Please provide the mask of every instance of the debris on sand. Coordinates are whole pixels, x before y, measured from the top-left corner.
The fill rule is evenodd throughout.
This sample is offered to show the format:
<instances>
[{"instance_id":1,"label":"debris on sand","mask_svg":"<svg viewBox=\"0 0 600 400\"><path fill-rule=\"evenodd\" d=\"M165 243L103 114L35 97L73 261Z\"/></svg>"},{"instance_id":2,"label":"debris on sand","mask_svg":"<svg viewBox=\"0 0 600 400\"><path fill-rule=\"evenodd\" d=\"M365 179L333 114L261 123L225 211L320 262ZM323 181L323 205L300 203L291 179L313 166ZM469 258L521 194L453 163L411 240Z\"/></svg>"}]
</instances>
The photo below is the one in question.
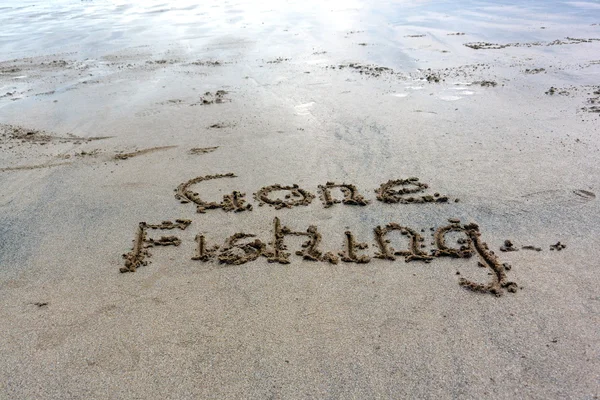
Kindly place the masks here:
<instances>
[{"instance_id":1,"label":"debris on sand","mask_svg":"<svg viewBox=\"0 0 600 400\"><path fill-rule=\"evenodd\" d=\"M219 90L214 93L209 92L205 92L204 95L200 98L200 102L191 104L192 106L197 105L208 105L216 103L218 104L231 101L231 100L225 98L225 95L229 93L224 90Z\"/></svg>"},{"instance_id":2,"label":"debris on sand","mask_svg":"<svg viewBox=\"0 0 600 400\"><path fill-rule=\"evenodd\" d=\"M500 247L500 250L503 252L509 252L518 251L518 250L513 244L510 240L505 240L504 243L504 245Z\"/></svg>"},{"instance_id":3,"label":"debris on sand","mask_svg":"<svg viewBox=\"0 0 600 400\"><path fill-rule=\"evenodd\" d=\"M288 61L292 60L290 58L286 58L278 57L278 58L265 62L268 64L277 64Z\"/></svg>"},{"instance_id":4,"label":"debris on sand","mask_svg":"<svg viewBox=\"0 0 600 400\"><path fill-rule=\"evenodd\" d=\"M432 73L430 73L425 76L426 80L430 83L439 83L440 81L440 77L438 74Z\"/></svg>"},{"instance_id":5,"label":"debris on sand","mask_svg":"<svg viewBox=\"0 0 600 400\"><path fill-rule=\"evenodd\" d=\"M538 74L546 71L545 68L537 68L533 69L526 69L525 68L524 73L529 74Z\"/></svg>"},{"instance_id":6,"label":"debris on sand","mask_svg":"<svg viewBox=\"0 0 600 400\"><path fill-rule=\"evenodd\" d=\"M588 98L587 103L589 106L582 107L581 111L592 113L600 113L600 97L594 97L592 98ZM600 94L600 89L596 91L595 90L594 94Z\"/></svg>"},{"instance_id":7,"label":"debris on sand","mask_svg":"<svg viewBox=\"0 0 600 400\"><path fill-rule=\"evenodd\" d=\"M523 248L521 249L529 250L533 250L539 252L543 250L539 247L538 247L531 245L526 245L521 247Z\"/></svg>"},{"instance_id":8,"label":"debris on sand","mask_svg":"<svg viewBox=\"0 0 600 400\"><path fill-rule=\"evenodd\" d=\"M496 87L498 82L486 80L481 80L483 81L476 81L471 84L475 85L479 85L482 87Z\"/></svg>"},{"instance_id":9,"label":"debris on sand","mask_svg":"<svg viewBox=\"0 0 600 400\"><path fill-rule=\"evenodd\" d=\"M566 245L561 243L559 240L556 244L550 245L550 250L553 250L560 251L565 248L566 248Z\"/></svg>"},{"instance_id":10,"label":"debris on sand","mask_svg":"<svg viewBox=\"0 0 600 400\"><path fill-rule=\"evenodd\" d=\"M348 63L350 64L341 64L337 66L337 68L341 70L347 68L357 71L361 74L369 75L374 77L378 77L384 73L391 74L396 73L390 68L372 64ZM325 68L336 69L335 65L334 65Z\"/></svg>"},{"instance_id":11,"label":"debris on sand","mask_svg":"<svg viewBox=\"0 0 600 400\"><path fill-rule=\"evenodd\" d=\"M548 95L553 95L557 94L562 95L568 95L570 94L567 90L554 87L550 87L550 89L544 93Z\"/></svg>"},{"instance_id":12,"label":"debris on sand","mask_svg":"<svg viewBox=\"0 0 600 400\"><path fill-rule=\"evenodd\" d=\"M205 66L209 66L214 67L221 66L226 63L217 60L215 61L202 61L198 60L191 63L192 65Z\"/></svg>"},{"instance_id":13,"label":"debris on sand","mask_svg":"<svg viewBox=\"0 0 600 400\"><path fill-rule=\"evenodd\" d=\"M501 49L509 47L524 47L545 46L568 45L573 44L590 43L596 41L600 41L600 38L590 38L586 39L578 38L567 37L563 40L559 39L549 42L539 42L513 43L501 44L485 42L477 42L465 43L464 46L477 50L484 49L484 50L493 49Z\"/></svg>"}]
</instances>

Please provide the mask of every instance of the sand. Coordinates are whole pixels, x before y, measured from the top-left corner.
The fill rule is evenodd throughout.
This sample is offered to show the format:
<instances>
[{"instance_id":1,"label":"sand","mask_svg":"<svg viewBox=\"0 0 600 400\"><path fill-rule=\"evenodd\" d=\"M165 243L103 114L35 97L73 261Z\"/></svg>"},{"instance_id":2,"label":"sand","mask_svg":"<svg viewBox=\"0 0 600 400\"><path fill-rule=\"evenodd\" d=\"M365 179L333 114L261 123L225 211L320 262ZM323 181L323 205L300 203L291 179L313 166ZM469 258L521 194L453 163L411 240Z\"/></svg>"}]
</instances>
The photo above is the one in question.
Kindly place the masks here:
<instances>
[{"instance_id":1,"label":"sand","mask_svg":"<svg viewBox=\"0 0 600 400\"><path fill-rule=\"evenodd\" d=\"M51 3L10 1L0 9L0 22L7 33L0 42L0 398L154 398L158 399L333 398L597 399L600 394L600 305L598 269L600 222L600 112L600 9L592 2L508 4L431 2L292 2L268 4L244 2L198 5L191 2L120 4L60 1Z\"/></svg>"}]
</instances>

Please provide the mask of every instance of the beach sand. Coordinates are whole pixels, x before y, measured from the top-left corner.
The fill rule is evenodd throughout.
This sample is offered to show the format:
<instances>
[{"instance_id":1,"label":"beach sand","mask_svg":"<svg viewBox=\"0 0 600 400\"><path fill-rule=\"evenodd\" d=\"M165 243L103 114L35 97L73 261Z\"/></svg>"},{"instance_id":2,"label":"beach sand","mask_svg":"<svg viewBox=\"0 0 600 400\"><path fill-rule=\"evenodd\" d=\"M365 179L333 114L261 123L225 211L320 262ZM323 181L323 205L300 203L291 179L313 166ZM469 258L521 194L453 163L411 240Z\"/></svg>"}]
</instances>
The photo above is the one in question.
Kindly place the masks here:
<instances>
[{"instance_id":1,"label":"beach sand","mask_svg":"<svg viewBox=\"0 0 600 400\"><path fill-rule=\"evenodd\" d=\"M193 4L74 2L65 0L51 4L29 1L2 6L0 22L7 33L0 44L0 398L155 398L159 399L326 398L596 399L600 394L600 302L598 264L600 253L600 139L600 8L592 2L474 3L460 7L451 2L297 2L260 4L244 2Z\"/></svg>"}]
</instances>

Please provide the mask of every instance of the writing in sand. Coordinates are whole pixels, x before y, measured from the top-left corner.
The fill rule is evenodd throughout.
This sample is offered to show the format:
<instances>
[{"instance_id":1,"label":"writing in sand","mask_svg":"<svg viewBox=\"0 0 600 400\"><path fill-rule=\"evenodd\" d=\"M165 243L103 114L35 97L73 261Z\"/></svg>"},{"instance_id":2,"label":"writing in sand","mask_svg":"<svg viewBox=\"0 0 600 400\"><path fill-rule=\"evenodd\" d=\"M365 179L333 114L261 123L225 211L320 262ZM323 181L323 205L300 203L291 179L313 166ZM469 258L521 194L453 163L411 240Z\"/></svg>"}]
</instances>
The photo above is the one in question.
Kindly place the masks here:
<instances>
[{"instance_id":1,"label":"writing in sand","mask_svg":"<svg viewBox=\"0 0 600 400\"><path fill-rule=\"evenodd\" d=\"M372 258L393 261L403 257L406 262L416 261L428 263L440 257L462 258L479 257L478 265L491 269L491 282L479 283L463 278L459 280L460 285L473 291L493 294L499 297L505 291L516 293L518 285L508 280L506 273L510 266L501 262L482 240L479 227L476 223L463 224L457 219L448 219L449 224L436 228L431 228L434 248L427 251L424 237L415 229L393 222L373 228L375 251L369 252L369 244L358 240L350 230L344 232L344 240L338 252L324 251L320 248L322 237L316 225L310 225L304 230L293 230L283 224L279 217L275 217L270 225L270 238L266 243L253 233L238 232L228 237L222 245L212 244L204 234L195 235L191 259L203 262L214 260L224 264L241 265L264 257L268 262L286 264L290 263L290 253L286 244L286 237L299 236L305 239L300 248L293 253L300 259L316 262L340 263L369 263ZM147 265L151 254L149 249L161 246L181 246L182 240L176 235L149 237L149 230L162 231L185 230L193 223L189 218L155 224L140 222L135 235L132 250L124 255L125 265L120 268L120 272L135 272L137 268ZM175 196L181 203L195 203L198 212L203 213L210 209L239 212L252 210L252 205L246 202L244 193L237 191L224 195L220 203L201 200L199 193L192 191L191 187L205 180L236 177L233 173L198 177L181 184L175 191ZM438 194L422 195L428 185L416 178L389 180L375 190L377 200L386 203L445 203L449 201L448 196ZM277 184L261 188L254 195L260 206L267 204L278 209L309 205L316 196L297 185L285 186ZM356 206L365 206L369 203L352 184L328 182L318 187L322 204L327 208L339 203ZM398 232L404 239L398 248L393 247L390 234ZM453 247L446 242L448 234L459 237ZM341 199L334 196L336 189L341 193ZM276 197L276 193L287 194Z\"/></svg>"}]
</instances>

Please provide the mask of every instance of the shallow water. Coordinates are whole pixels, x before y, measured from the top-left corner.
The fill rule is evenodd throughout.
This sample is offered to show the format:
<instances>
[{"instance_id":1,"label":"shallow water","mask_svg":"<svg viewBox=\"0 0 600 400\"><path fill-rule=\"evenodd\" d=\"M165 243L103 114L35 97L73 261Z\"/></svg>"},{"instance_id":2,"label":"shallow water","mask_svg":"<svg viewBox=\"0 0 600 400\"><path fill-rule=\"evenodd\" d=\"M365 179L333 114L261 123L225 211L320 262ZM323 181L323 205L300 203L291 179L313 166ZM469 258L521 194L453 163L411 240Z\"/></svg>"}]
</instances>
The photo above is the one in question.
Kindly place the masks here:
<instances>
[{"instance_id":1,"label":"shallow water","mask_svg":"<svg viewBox=\"0 0 600 400\"><path fill-rule=\"evenodd\" d=\"M553 2L467 1L385 1L373 2L354 0L324 2L318 1L210 1L198 6L196 1L182 0L169 2L157 1L78 1L60 0L47 2L10 0L4 2L0 10L0 44L2 60L51 53L77 52L80 58L94 58L104 53L137 46L150 45L156 49L177 45L190 52L210 50L220 57L235 56L246 57L275 55L289 57L315 49L327 48L330 52L328 58L342 58L367 54L369 60L395 67L405 63L418 63L423 60L408 60L420 45L418 38L406 38L411 34L432 36L431 47L447 44L446 33L465 32L469 41L497 41L502 42L555 40L574 34L600 34L600 28L591 25L600 21L600 5L592 2ZM368 43L364 48L356 47L356 43Z\"/></svg>"}]
</instances>

